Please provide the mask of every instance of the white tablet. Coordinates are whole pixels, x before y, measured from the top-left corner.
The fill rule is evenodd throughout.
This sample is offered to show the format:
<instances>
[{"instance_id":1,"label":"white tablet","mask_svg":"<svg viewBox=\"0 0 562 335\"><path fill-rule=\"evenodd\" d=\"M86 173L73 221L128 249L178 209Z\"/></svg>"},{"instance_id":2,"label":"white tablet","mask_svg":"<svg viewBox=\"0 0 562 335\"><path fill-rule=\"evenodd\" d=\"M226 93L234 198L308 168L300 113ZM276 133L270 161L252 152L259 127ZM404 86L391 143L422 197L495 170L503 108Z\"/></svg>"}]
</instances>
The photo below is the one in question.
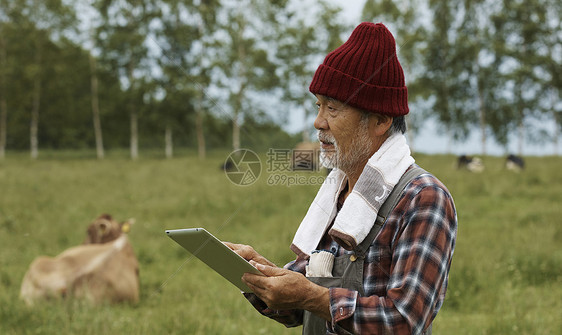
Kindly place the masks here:
<instances>
[{"instance_id":1,"label":"white tablet","mask_svg":"<svg viewBox=\"0 0 562 335\"><path fill-rule=\"evenodd\" d=\"M218 239L203 228L190 228L188 229L166 230L167 235L211 268L244 292L251 292L247 285L242 282L241 278L244 273L249 273L262 274L247 261L225 245Z\"/></svg>"}]
</instances>

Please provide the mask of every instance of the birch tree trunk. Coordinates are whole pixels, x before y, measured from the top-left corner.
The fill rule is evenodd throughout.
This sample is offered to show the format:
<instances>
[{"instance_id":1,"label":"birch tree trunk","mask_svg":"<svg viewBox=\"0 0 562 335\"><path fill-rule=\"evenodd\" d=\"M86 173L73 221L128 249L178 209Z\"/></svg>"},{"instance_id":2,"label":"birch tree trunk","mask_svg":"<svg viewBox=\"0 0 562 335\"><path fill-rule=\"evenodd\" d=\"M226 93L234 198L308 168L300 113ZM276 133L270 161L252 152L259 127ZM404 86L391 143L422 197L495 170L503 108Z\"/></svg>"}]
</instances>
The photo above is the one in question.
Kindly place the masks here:
<instances>
[{"instance_id":1,"label":"birch tree trunk","mask_svg":"<svg viewBox=\"0 0 562 335\"><path fill-rule=\"evenodd\" d=\"M196 132L198 148L198 155L201 160L205 159L206 155L206 146L203 127L203 93L202 89L199 89L198 96L198 102L195 114L195 120ZM205 47L204 42L202 42L201 55L199 64L202 74L203 70L203 59L205 51ZM204 34L203 19L201 18L199 22L199 27L198 27L200 39Z\"/></svg>"},{"instance_id":2,"label":"birch tree trunk","mask_svg":"<svg viewBox=\"0 0 562 335\"><path fill-rule=\"evenodd\" d=\"M553 139L554 145L554 154L555 156L559 156L560 155L559 144L559 139L561 131L560 126L560 121L556 112L554 112L555 127Z\"/></svg>"},{"instance_id":3,"label":"birch tree trunk","mask_svg":"<svg viewBox=\"0 0 562 335\"><path fill-rule=\"evenodd\" d=\"M131 159L136 160L138 157L138 116L134 105L131 101L130 108L131 106L130 117L130 149Z\"/></svg>"},{"instance_id":4,"label":"birch tree trunk","mask_svg":"<svg viewBox=\"0 0 562 335\"><path fill-rule=\"evenodd\" d=\"M196 113L196 121L195 119L196 127L196 132L198 144L198 155L201 160L202 160L206 158L206 145L203 128L203 123L202 110L198 110Z\"/></svg>"},{"instance_id":5,"label":"birch tree trunk","mask_svg":"<svg viewBox=\"0 0 562 335\"><path fill-rule=\"evenodd\" d=\"M171 127L168 123L165 128L165 157L169 159L173 157L173 132Z\"/></svg>"},{"instance_id":6,"label":"birch tree trunk","mask_svg":"<svg viewBox=\"0 0 562 335\"><path fill-rule=\"evenodd\" d=\"M304 117L303 121L304 127L302 132L303 142L309 142L311 141L310 130L310 125L308 124L309 106L309 100L302 100L302 105L304 113ZM304 77L301 83L301 87L307 87L306 82L307 84L307 81Z\"/></svg>"},{"instance_id":7,"label":"birch tree trunk","mask_svg":"<svg viewBox=\"0 0 562 335\"><path fill-rule=\"evenodd\" d=\"M302 138L303 142L310 142L309 125L307 124L308 120L308 115L306 103L303 103L304 116L303 121L303 125L304 125L302 133Z\"/></svg>"},{"instance_id":8,"label":"birch tree trunk","mask_svg":"<svg viewBox=\"0 0 562 335\"><path fill-rule=\"evenodd\" d=\"M521 158L523 156L523 152L524 138L525 134L524 127L523 119L522 116L520 122L519 120L518 131L518 154Z\"/></svg>"},{"instance_id":9,"label":"birch tree trunk","mask_svg":"<svg viewBox=\"0 0 562 335\"><path fill-rule=\"evenodd\" d=\"M104 151L101 124L99 108L98 93L98 82L96 70L96 61L93 55L91 53L90 56L91 84L91 101L92 105L93 121L95 137L97 158L102 160L104 157Z\"/></svg>"},{"instance_id":10,"label":"birch tree trunk","mask_svg":"<svg viewBox=\"0 0 562 335\"><path fill-rule=\"evenodd\" d=\"M33 98L33 105L31 114L30 131L30 147L31 155L30 153L32 159L37 159L38 155L38 129L39 117L40 99L41 87L39 78L34 79Z\"/></svg>"},{"instance_id":11,"label":"birch tree trunk","mask_svg":"<svg viewBox=\"0 0 562 335\"><path fill-rule=\"evenodd\" d=\"M236 98L236 100L234 108L232 121L233 127L233 150L236 151L240 149L240 120L239 122L240 117L242 102L242 98L243 94L242 92L242 88L239 89L241 90L237 93Z\"/></svg>"},{"instance_id":12,"label":"birch tree trunk","mask_svg":"<svg viewBox=\"0 0 562 335\"><path fill-rule=\"evenodd\" d=\"M239 90L236 95L236 100L234 108L233 123L233 147L234 151L239 150L240 148L240 116L243 104L243 100L245 91L246 70L245 65L246 52L245 48L243 44L243 35L245 24L244 19L240 18L240 27L238 31L238 49L237 47L238 64L239 66L237 75L239 83Z\"/></svg>"},{"instance_id":13,"label":"birch tree trunk","mask_svg":"<svg viewBox=\"0 0 562 335\"><path fill-rule=\"evenodd\" d=\"M486 131L486 113L483 94L484 94L479 84L478 89L479 111L479 121L481 136L481 155L484 156L487 154L486 145L487 140Z\"/></svg>"},{"instance_id":14,"label":"birch tree trunk","mask_svg":"<svg viewBox=\"0 0 562 335\"><path fill-rule=\"evenodd\" d=\"M518 150L517 154L521 157L523 156L524 134L525 136L524 127L524 116L525 118L524 109L524 104L522 100L522 89L521 84L517 84L516 89L516 95L517 99L514 107L518 109L519 117L517 129L518 135Z\"/></svg>"},{"instance_id":15,"label":"birch tree trunk","mask_svg":"<svg viewBox=\"0 0 562 335\"><path fill-rule=\"evenodd\" d=\"M37 159L38 155L38 135L39 113L40 108L41 88L41 77L40 73L41 65L41 47L39 37L36 37L35 46L35 61L36 71L34 79L33 90L33 98L31 115L30 130L30 154L32 159Z\"/></svg>"},{"instance_id":16,"label":"birch tree trunk","mask_svg":"<svg viewBox=\"0 0 562 335\"><path fill-rule=\"evenodd\" d=\"M235 151L240 149L240 117L242 110L244 93L245 91L244 77L240 77L240 88L236 96L236 100L234 109L233 122L233 150Z\"/></svg>"},{"instance_id":17,"label":"birch tree trunk","mask_svg":"<svg viewBox=\"0 0 562 335\"><path fill-rule=\"evenodd\" d=\"M553 91L551 94L551 106L553 115L553 119L555 123L554 133L553 138L554 151L554 155L557 156L560 154L559 147L559 138L561 131L561 125L560 127L561 121L555 108L556 100L555 92Z\"/></svg>"},{"instance_id":18,"label":"birch tree trunk","mask_svg":"<svg viewBox=\"0 0 562 335\"><path fill-rule=\"evenodd\" d=\"M7 109L6 88L7 90L6 82L7 60L6 42L4 35L0 31L0 159L4 159L5 155L7 132Z\"/></svg>"},{"instance_id":19,"label":"birch tree trunk","mask_svg":"<svg viewBox=\"0 0 562 335\"><path fill-rule=\"evenodd\" d=\"M452 154L452 149L453 137L452 130L450 125L447 125L446 134L447 138L446 151L447 154Z\"/></svg>"},{"instance_id":20,"label":"birch tree trunk","mask_svg":"<svg viewBox=\"0 0 562 335\"><path fill-rule=\"evenodd\" d=\"M233 125L233 150L236 151L240 149L240 127L238 119L239 119L238 111L237 110L234 112L233 121L232 119Z\"/></svg>"},{"instance_id":21,"label":"birch tree trunk","mask_svg":"<svg viewBox=\"0 0 562 335\"><path fill-rule=\"evenodd\" d=\"M0 159L4 159L5 157L6 144L7 134L7 102L3 92L2 95L0 99Z\"/></svg>"},{"instance_id":22,"label":"birch tree trunk","mask_svg":"<svg viewBox=\"0 0 562 335\"><path fill-rule=\"evenodd\" d=\"M136 160L138 157L138 115L135 102L134 101L134 80L133 71L134 67L132 61L131 61L128 68L129 82L130 85L129 90L130 128L130 149L131 159Z\"/></svg>"}]
</instances>

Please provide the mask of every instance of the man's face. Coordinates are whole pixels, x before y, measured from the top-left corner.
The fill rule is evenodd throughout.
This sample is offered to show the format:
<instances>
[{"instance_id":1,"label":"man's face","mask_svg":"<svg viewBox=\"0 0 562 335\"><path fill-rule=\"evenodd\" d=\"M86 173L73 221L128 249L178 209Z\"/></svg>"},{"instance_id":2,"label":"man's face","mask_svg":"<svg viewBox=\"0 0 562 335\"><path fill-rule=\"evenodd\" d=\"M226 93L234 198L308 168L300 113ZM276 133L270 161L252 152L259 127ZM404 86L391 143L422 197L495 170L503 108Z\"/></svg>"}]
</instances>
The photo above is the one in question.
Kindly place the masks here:
<instances>
[{"instance_id":1,"label":"man's face","mask_svg":"<svg viewBox=\"0 0 562 335\"><path fill-rule=\"evenodd\" d=\"M328 168L338 168L347 174L357 172L356 170L362 170L364 164L372 154L372 150L373 142L369 134L369 118L362 118L362 113L357 109L332 99L317 94L318 115L314 124L318 131L318 137L321 144L320 160L323 165Z\"/></svg>"}]
</instances>

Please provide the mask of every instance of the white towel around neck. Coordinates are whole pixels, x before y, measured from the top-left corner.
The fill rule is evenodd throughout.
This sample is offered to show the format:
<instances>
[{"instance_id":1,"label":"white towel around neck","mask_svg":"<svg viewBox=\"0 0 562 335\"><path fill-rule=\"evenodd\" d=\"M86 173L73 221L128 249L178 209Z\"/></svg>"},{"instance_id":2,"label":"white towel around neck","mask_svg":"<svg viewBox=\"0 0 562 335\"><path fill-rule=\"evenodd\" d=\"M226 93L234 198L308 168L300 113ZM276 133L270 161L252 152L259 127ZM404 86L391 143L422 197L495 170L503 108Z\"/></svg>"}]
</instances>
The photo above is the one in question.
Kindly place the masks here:
<instances>
[{"instance_id":1,"label":"white towel around neck","mask_svg":"<svg viewBox=\"0 0 562 335\"><path fill-rule=\"evenodd\" d=\"M392 190L406 170L415 162L412 156L404 134L394 134L387 139L368 161L353 189L345 201L338 214L337 203L339 195L347 184L346 175L339 169L332 170L325 180L296 232L291 248L297 255L310 255L317 247L324 234L335 217L335 222L328 233L345 249L351 250L361 243L369 233L375 223L378 211Z\"/></svg>"}]
</instances>

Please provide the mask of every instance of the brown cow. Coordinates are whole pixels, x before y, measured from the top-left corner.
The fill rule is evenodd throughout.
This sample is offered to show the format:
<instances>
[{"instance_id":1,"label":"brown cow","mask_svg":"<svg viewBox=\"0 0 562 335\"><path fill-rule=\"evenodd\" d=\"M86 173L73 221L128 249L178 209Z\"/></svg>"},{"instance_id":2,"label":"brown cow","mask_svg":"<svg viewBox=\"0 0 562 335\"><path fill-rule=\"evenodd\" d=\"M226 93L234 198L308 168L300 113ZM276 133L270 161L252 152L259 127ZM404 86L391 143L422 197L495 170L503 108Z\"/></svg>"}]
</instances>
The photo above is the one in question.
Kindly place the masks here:
<instances>
[{"instance_id":1,"label":"brown cow","mask_svg":"<svg viewBox=\"0 0 562 335\"><path fill-rule=\"evenodd\" d=\"M51 298L72 297L83 299L93 303L112 302L139 302L139 276L138 263L131 245L123 232L128 232L131 222L118 223L110 215L104 214L99 217L90 224L84 244L68 249L54 258L43 256L36 258L31 264L23 279L20 296L29 306L37 301Z\"/></svg>"}]
</instances>

